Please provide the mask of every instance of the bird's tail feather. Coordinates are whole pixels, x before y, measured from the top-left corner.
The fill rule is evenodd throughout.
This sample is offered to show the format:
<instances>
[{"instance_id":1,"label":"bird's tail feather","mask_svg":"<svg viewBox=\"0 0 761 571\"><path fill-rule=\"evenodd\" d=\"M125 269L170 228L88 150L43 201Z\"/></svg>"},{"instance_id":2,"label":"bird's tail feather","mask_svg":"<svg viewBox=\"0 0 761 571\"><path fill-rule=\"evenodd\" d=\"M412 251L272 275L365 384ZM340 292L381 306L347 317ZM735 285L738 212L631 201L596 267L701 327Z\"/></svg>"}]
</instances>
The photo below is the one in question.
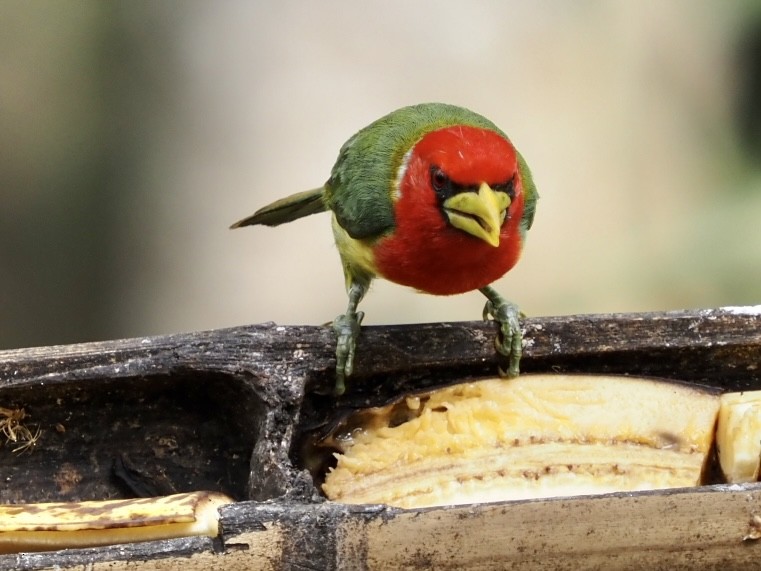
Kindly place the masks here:
<instances>
[{"instance_id":1,"label":"bird's tail feather","mask_svg":"<svg viewBox=\"0 0 761 571\"><path fill-rule=\"evenodd\" d=\"M244 226L260 224L270 226L275 226L313 214L326 211L327 207L323 199L323 187L298 193L276 201L259 209L252 215L233 224L231 228L238 228Z\"/></svg>"}]
</instances>

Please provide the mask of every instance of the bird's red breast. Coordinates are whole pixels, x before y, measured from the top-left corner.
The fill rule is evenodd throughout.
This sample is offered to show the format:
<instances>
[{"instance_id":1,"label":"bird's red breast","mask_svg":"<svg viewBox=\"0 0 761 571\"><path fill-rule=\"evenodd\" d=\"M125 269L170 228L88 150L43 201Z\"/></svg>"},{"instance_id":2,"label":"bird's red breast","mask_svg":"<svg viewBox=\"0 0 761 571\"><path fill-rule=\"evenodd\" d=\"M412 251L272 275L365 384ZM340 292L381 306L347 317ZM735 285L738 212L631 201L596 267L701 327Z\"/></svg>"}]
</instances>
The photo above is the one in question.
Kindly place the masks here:
<instances>
[{"instance_id":1,"label":"bird's red breast","mask_svg":"<svg viewBox=\"0 0 761 571\"><path fill-rule=\"evenodd\" d=\"M516 264L522 247L519 228L524 206L524 198L515 149L509 141L494 131L474 127L457 125L428 133L412 149L400 168L394 207L395 228L393 233L378 240L374 249L375 265L379 274L386 279L432 294L447 295L462 293L486 286L502 276ZM431 167L439 167L457 185L477 187L482 183L497 185L513 180L514 195L501 228L499 245L495 247L486 242L451 225L442 209L431 182Z\"/></svg>"}]
</instances>

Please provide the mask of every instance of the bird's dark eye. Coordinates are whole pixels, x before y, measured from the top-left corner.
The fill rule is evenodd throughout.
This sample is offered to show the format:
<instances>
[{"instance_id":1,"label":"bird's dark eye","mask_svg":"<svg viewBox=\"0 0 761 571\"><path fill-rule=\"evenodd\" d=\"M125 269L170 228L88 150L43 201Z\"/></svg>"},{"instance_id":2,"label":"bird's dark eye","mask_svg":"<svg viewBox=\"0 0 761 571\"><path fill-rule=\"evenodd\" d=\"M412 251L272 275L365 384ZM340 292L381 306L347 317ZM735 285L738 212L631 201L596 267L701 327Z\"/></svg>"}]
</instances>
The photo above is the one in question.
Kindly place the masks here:
<instances>
[{"instance_id":1,"label":"bird's dark eye","mask_svg":"<svg viewBox=\"0 0 761 571\"><path fill-rule=\"evenodd\" d=\"M497 184L492 186L493 191L499 191L504 192L510 197L511 201L515 199L515 191L514 178L505 183Z\"/></svg>"},{"instance_id":2,"label":"bird's dark eye","mask_svg":"<svg viewBox=\"0 0 761 571\"><path fill-rule=\"evenodd\" d=\"M434 190L438 193L443 193L447 191L451 184L450 180L444 172L439 167L433 166L431 169L431 183Z\"/></svg>"}]
</instances>

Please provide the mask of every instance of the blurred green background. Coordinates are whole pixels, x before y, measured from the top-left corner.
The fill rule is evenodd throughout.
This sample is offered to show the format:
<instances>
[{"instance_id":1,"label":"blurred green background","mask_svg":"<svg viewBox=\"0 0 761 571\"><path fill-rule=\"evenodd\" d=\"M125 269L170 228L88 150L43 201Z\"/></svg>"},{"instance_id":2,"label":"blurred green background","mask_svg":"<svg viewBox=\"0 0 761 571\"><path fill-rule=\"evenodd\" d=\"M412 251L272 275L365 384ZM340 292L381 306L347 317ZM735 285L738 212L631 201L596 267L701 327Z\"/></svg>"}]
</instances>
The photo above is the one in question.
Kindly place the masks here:
<instances>
[{"instance_id":1,"label":"blurred green background","mask_svg":"<svg viewBox=\"0 0 761 571\"><path fill-rule=\"evenodd\" d=\"M203 329L257 322L325 323L345 309L343 280L326 213L275 229L256 228L228 231L229 224L278 197L324 183L341 144L360 127L399 106L425 101L444 101L469 107L500 124L528 160L542 196L522 261L496 287L531 315L673 309L761 303L761 4L752 1L714 2L691 0L510 1L226 2L176 1L69 2L0 0L0 347L20 347ZM483 301L478 292L444 299L378 281L363 304L369 323L478 319Z\"/></svg>"}]
</instances>

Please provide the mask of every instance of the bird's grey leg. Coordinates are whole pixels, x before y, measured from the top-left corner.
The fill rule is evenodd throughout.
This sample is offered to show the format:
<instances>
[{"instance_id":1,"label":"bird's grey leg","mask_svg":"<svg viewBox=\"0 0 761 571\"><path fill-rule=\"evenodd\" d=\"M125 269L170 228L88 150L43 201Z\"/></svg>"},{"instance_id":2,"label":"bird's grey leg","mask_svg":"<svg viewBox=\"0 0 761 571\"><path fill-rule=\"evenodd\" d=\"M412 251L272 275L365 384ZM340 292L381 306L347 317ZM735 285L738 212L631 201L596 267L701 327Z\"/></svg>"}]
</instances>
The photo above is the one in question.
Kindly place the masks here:
<instances>
[{"instance_id":1,"label":"bird's grey leg","mask_svg":"<svg viewBox=\"0 0 761 571\"><path fill-rule=\"evenodd\" d=\"M500 330L495 341L495 345L497 352L508 359L508 367L505 371L500 364L498 368L500 376L511 378L519 375L519 365L522 354L522 334L519 321L520 313L518 306L506 300L490 285L479 289L488 298L482 315L485 320L492 318L500 324Z\"/></svg>"},{"instance_id":2,"label":"bird's grey leg","mask_svg":"<svg viewBox=\"0 0 761 571\"><path fill-rule=\"evenodd\" d=\"M333 322L333 329L337 335L336 356L336 376L335 395L341 395L345 390L345 381L352 374L356 341L360 332L360 326L364 316L363 312L357 311L357 307L367 290L367 286L359 281L353 281L348 291L349 301L346 313L337 317Z\"/></svg>"}]
</instances>

